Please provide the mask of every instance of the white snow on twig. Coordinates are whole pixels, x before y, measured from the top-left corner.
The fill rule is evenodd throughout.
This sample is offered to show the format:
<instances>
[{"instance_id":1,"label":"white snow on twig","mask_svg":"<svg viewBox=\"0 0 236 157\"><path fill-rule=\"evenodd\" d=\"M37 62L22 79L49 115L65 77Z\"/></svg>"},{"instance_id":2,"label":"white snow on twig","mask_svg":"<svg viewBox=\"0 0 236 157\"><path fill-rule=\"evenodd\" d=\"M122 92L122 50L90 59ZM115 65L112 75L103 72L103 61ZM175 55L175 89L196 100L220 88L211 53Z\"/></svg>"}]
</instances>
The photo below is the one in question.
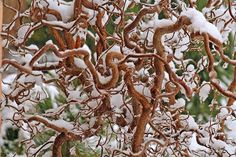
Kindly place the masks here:
<instances>
[{"instance_id":1,"label":"white snow on twig","mask_svg":"<svg viewBox=\"0 0 236 157\"><path fill-rule=\"evenodd\" d=\"M211 86L207 83L205 85L203 81L203 83L204 85L200 88L199 95L201 101L205 101L207 98L211 90Z\"/></svg>"},{"instance_id":2,"label":"white snow on twig","mask_svg":"<svg viewBox=\"0 0 236 157\"><path fill-rule=\"evenodd\" d=\"M186 16L190 19L192 24L187 27L189 27L191 31L195 32L206 33L210 34L210 35L219 40L222 42L223 41L222 36L216 26L211 23L207 21L203 14L199 11L193 8L188 8L187 10L182 12L181 15L182 16Z\"/></svg>"}]
</instances>

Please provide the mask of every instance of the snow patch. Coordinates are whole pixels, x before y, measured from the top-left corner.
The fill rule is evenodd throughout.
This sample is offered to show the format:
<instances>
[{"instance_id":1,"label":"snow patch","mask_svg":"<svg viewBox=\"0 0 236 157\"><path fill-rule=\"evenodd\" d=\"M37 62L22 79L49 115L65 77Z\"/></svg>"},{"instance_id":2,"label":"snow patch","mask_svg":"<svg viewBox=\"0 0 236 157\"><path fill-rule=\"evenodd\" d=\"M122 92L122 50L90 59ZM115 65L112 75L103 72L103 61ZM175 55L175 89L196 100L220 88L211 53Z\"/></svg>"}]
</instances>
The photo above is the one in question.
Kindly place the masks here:
<instances>
[{"instance_id":1,"label":"snow patch","mask_svg":"<svg viewBox=\"0 0 236 157\"><path fill-rule=\"evenodd\" d=\"M199 11L193 8L188 8L187 10L182 12L181 15L182 16L186 16L190 19L192 24L188 26L192 32L193 30L194 34L195 32L206 33L210 34L210 35L219 40L222 42L223 42L222 36L216 26L211 23L207 21L203 14Z\"/></svg>"},{"instance_id":2,"label":"snow patch","mask_svg":"<svg viewBox=\"0 0 236 157\"><path fill-rule=\"evenodd\" d=\"M205 101L207 98L211 90L211 86L207 83L204 84L204 81L203 83L204 85L200 88L199 95L201 101Z\"/></svg>"}]
</instances>

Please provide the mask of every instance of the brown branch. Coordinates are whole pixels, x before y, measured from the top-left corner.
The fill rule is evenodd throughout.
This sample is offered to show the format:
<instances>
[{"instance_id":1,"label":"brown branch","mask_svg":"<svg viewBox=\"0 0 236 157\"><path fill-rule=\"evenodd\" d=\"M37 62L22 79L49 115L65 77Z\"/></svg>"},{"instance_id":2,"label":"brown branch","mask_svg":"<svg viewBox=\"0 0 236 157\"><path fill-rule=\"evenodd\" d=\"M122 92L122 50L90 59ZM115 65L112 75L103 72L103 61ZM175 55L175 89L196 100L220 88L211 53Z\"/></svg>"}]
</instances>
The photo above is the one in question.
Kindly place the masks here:
<instances>
[{"instance_id":1,"label":"brown branch","mask_svg":"<svg viewBox=\"0 0 236 157\"><path fill-rule=\"evenodd\" d=\"M71 49L75 48L75 42L71 33L66 31L63 31L63 32L65 39L67 47L67 49ZM74 60L74 58L75 57L71 56L65 59L66 65L68 67L75 67Z\"/></svg>"},{"instance_id":2,"label":"brown branch","mask_svg":"<svg viewBox=\"0 0 236 157\"><path fill-rule=\"evenodd\" d=\"M82 0L75 0L74 5L74 19L77 19L78 15L79 17L82 11Z\"/></svg>"},{"instance_id":3,"label":"brown branch","mask_svg":"<svg viewBox=\"0 0 236 157\"><path fill-rule=\"evenodd\" d=\"M207 34L209 38L209 42L210 40L215 46L215 48L220 55L220 56L223 60L224 61L227 63L231 64L232 65L236 65L236 59L231 59L227 56L225 55L223 50L223 46L222 42L212 36L213 35ZM195 36L201 36L204 35L199 33L199 32L197 32L190 35Z\"/></svg>"},{"instance_id":4,"label":"brown branch","mask_svg":"<svg viewBox=\"0 0 236 157\"><path fill-rule=\"evenodd\" d=\"M223 48L222 48L223 46L221 42L220 41L209 34L205 33L203 33L205 47L209 60L209 65L208 69L210 73L209 72L210 77L210 81L213 86L222 94L227 97L228 97L233 100L236 100L236 96L232 91L223 89L224 88L220 87L219 83L216 78L217 74L214 69L213 67L214 59L213 54L212 56L211 51L209 45L209 40L213 42L215 44L216 48L216 49L220 54L221 58L226 62L233 65L236 65L236 60L232 60L228 58L228 57L224 55ZM198 33L195 33L195 35L200 35L199 31Z\"/></svg>"},{"instance_id":5,"label":"brown branch","mask_svg":"<svg viewBox=\"0 0 236 157\"><path fill-rule=\"evenodd\" d=\"M6 65L7 64L11 65L16 68L23 72L30 74L32 73L32 69L30 67L28 68L18 63L17 61L13 60L3 59L2 61L2 65Z\"/></svg>"},{"instance_id":6,"label":"brown branch","mask_svg":"<svg viewBox=\"0 0 236 157\"><path fill-rule=\"evenodd\" d=\"M62 151L61 153L62 145L66 140L66 136L64 132L63 132L59 134L55 139L53 146L52 157L62 157Z\"/></svg>"},{"instance_id":7,"label":"brown branch","mask_svg":"<svg viewBox=\"0 0 236 157\"><path fill-rule=\"evenodd\" d=\"M38 116L33 116L29 118L28 121L29 122L36 121L42 123L46 126L58 132L64 132L65 133L69 131L66 129L67 128L57 126L49 121L45 118Z\"/></svg>"},{"instance_id":8,"label":"brown branch","mask_svg":"<svg viewBox=\"0 0 236 157\"><path fill-rule=\"evenodd\" d=\"M152 106L151 105L145 97L141 94L135 90L134 85L132 81L132 74L131 70L127 70L124 77L124 80L127 86L128 90L132 97L133 98L137 100L142 106L142 112L137 125L136 130L133 137L132 146L132 151L135 153L139 152L141 148L141 145L143 140L146 127L147 123L149 122L150 116L152 110Z\"/></svg>"},{"instance_id":9,"label":"brown branch","mask_svg":"<svg viewBox=\"0 0 236 157\"><path fill-rule=\"evenodd\" d=\"M167 82L165 86L165 88L167 93L174 93L170 95L168 95L169 100L169 104L172 105L176 104L175 103L175 97L178 92L179 92L180 88L179 86L175 87L172 86L171 82Z\"/></svg>"},{"instance_id":10,"label":"brown branch","mask_svg":"<svg viewBox=\"0 0 236 157\"><path fill-rule=\"evenodd\" d=\"M157 54L159 56L165 60L166 56L165 52L164 51L164 47L161 40L161 37L165 34L171 33L177 31L183 27L184 25L188 25L191 24L190 19L184 16L181 16L175 24L163 27L160 27L156 29L153 37L153 44ZM162 81L163 83L164 75L164 63L158 59L156 57L154 61L154 66L156 74L155 81L154 79L154 84L152 88L152 93L153 97L155 97L161 93Z\"/></svg>"},{"instance_id":11,"label":"brown branch","mask_svg":"<svg viewBox=\"0 0 236 157\"><path fill-rule=\"evenodd\" d=\"M76 135L71 132L63 132L59 134L55 139L53 146L52 153L52 157L62 157L62 144L68 141L74 141L78 140L80 141L83 139L80 136Z\"/></svg>"},{"instance_id":12,"label":"brown branch","mask_svg":"<svg viewBox=\"0 0 236 157\"><path fill-rule=\"evenodd\" d=\"M128 25L124 28L124 38L125 44L128 48L133 49L137 52L135 53L143 53L143 52L140 47L136 44L131 42L129 38L130 31L132 31L138 24L143 17L144 16L147 14L155 13L156 12L160 12L160 8L157 6L156 6L149 8L145 8L141 10L133 21L133 22Z\"/></svg>"},{"instance_id":13,"label":"brown branch","mask_svg":"<svg viewBox=\"0 0 236 157\"><path fill-rule=\"evenodd\" d=\"M52 34L56 41L58 46L60 49L61 50L66 50L66 46L61 36L58 31L59 30L57 30L52 27L50 27L50 29L52 33Z\"/></svg>"},{"instance_id":14,"label":"brown branch","mask_svg":"<svg viewBox=\"0 0 236 157\"><path fill-rule=\"evenodd\" d=\"M208 71L211 72L209 71L214 71L214 58L211 52L209 44L210 44L209 41L209 37L207 33L204 33L202 34L204 38L204 43L206 52L209 59Z\"/></svg>"},{"instance_id":15,"label":"brown branch","mask_svg":"<svg viewBox=\"0 0 236 157\"><path fill-rule=\"evenodd\" d=\"M94 1L85 0L81 0L83 6L90 9L98 11L98 5L93 2Z\"/></svg>"},{"instance_id":16,"label":"brown branch","mask_svg":"<svg viewBox=\"0 0 236 157\"><path fill-rule=\"evenodd\" d=\"M191 8L194 8L194 2L193 4L192 0L188 0L189 4Z\"/></svg>"},{"instance_id":17,"label":"brown branch","mask_svg":"<svg viewBox=\"0 0 236 157\"><path fill-rule=\"evenodd\" d=\"M51 9L47 8L47 14L51 14L51 15L55 16L58 21L62 21L62 17L60 13L58 11Z\"/></svg>"},{"instance_id":18,"label":"brown branch","mask_svg":"<svg viewBox=\"0 0 236 157\"><path fill-rule=\"evenodd\" d=\"M32 67L34 64L46 51L51 50L56 56L60 58L64 58L72 56L76 56L83 57L85 63L88 67L93 77L94 81L98 88L103 89L107 89L115 87L117 82L118 82L119 76L119 72L117 64L113 63L114 58L119 60L123 58L123 56L121 53L115 52L109 52L106 57L106 65L111 68L112 74L112 78L106 83L101 83L101 80L100 82L99 77L96 70L94 66L90 60L90 54L86 51L82 49L76 49L68 50L65 52L59 52L56 47L52 44L47 44L38 51L33 57L29 64Z\"/></svg>"},{"instance_id":19,"label":"brown branch","mask_svg":"<svg viewBox=\"0 0 236 157\"><path fill-rule=\"evenodd\" d=\"M207 9L208 8L211 6L212 2L212 0L208 0L207 4L206 5Z\"/></svg>"},{"instance_id":20,"label":"brown branch","mask_svg":"<svg viewBox=\"0 0 236 157\"><path fill-rule=\"evenodd\" d=\"M130 58L142 58L140 57L147 58L154 58L158 60L163 63L164 67L165 68L167 73L168 73L170 77L170 81L174 83L178 88L179 85L177 84L179 84L185 89L187 97L191 98L192 94L192 91L188 86L183 80L178 78L177 76L172 70L170 66L167 61L158 55L156 54L147 53L145 54L130 54L126 56L126 57L121 60L120 60L119 64L123 64L124 62ZM156 96L159 97L160 93L159 95Z\"/></svg>"},{"instance_id":21,"label":"brown branch","mask_svg":"<svg viewBox=\"0 0 236 157\"><path fill-rule=\"evenodd\" d=\"M230 99L236 100L236 95L230 91L228 90L223 89L220 85L219 82L218 80L217 82L216 75L212 74L211 73L210 80L211 84L222 94L227 97L232 98Z\"/></svg>"},{"instance_id":22,"label":"brown branch","mask_svg":"<svg viewBox=\"0 0 236 157\"><path fill-rule=\"evenodd\" d=\"M107 32L105 26L102 25L102 18L104 14L104 12L100 11L99 11L97 15L96 26L94 27L98 29L95 29L95 30L99 36L99 42L98 40L96 48L97 56L99 57L103 51L107 49L107 40L106 42Z\"/></svg>"}]
</instances>

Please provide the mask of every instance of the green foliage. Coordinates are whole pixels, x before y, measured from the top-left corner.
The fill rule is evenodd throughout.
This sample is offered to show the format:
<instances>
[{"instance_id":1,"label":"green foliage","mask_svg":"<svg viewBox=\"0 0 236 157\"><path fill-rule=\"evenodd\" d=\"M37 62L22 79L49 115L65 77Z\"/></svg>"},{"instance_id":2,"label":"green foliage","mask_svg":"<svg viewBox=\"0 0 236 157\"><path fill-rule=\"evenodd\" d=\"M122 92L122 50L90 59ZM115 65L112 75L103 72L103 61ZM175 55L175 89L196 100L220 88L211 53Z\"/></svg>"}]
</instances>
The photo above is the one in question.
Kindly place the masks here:
<instances>
[{"instance_id":1,"label":"green foliage","mask_svg":"<svg viewBox=\"0 0 236 157\"><path fill-rule=\"evenodd\" d=\"M46 98L44 101L39 103L36 107L37 113L45 113L45 111L52 108L52 100L50 98Z\"/></svg>"},{"instance_id":2,"label":"green foliage","mask_svg":"<svg viewBox=\"0 0 236 157\"><path fill-rule=\"evenodd\" d=\"M141 5L139 4L137 4L131 8L129 8L125 11L128 12L133 12L131 13L135 12L136 13L140 11L141 7Z\"/></svg>"},{"instance_id":3,"label":"green foliage","mask_svg":"<svg viewBox=\"0 0 236 157\"><path fill-rule=\"evenodd\" d=\"M19 155L23 154L24 148L23 144L19 141L19 129L15 129L15 128L10 127L6 129L6 139L4 139L4 142L2 148L0 150L0 156L2 157L6 157L8 154L13 152Z\"/></svg>"},{"instance_id":4,"label":"green foliage","mask_svg":"<svg viewBox=\"0 0 236 157\"><path fill-rule=\"evenodd\" d=\"M38 46L39 47L40 47L44 46L46 42L50 39L52 39L50 35L49 37L50 32L47 27L43 27L41 28L36 30L29 40L26 43L26 45L34 44Z\"/></svg>"},{"instance_id":5,"label":"green foliage","mask_svg":"<svg viewBox=\"0 0 236 157\"><path fill-rule=\"evenodd\" d=\"M79 142L75 143L74 144L74 145L76 149L76 155L72 155L71 157L99 157L100 155L100 151L96 150L94 150L91 148L82 143L77 143Z\"/></svg>"},{"instance_id":6,"label":"green foliage","mask_svg":"<svg viewBox=\"0 0 236 157\"><path fill-rule=\"evenodd\" d=\"M207 0L197 0L197 8L199 11L203 11L201 10L206 6L207 2Z\"/></svg>"},{"instance_id":7,"label":"green foliage","mask_svg":"<svg viewBox=\"0 0 236 157\"><path fill-rule=\"evenodd\" d=\"M34 139L34 141L37 147L38 146L44 144L45 142L49 140L51 136L55 135L55 132L51 130L48 130L38 133Z\"/></svg>"},{"instance_id":8,"label":"green foliage","mask_svg":"<svg viewBox=\"0 0 236 157\"><path fill-rule=\"evenodd\" d=\"M18 138L18 135L19 129L9 128L7 128L6 133L7 140L11 140L12 141Z\"/></svg>"}]
</instances>

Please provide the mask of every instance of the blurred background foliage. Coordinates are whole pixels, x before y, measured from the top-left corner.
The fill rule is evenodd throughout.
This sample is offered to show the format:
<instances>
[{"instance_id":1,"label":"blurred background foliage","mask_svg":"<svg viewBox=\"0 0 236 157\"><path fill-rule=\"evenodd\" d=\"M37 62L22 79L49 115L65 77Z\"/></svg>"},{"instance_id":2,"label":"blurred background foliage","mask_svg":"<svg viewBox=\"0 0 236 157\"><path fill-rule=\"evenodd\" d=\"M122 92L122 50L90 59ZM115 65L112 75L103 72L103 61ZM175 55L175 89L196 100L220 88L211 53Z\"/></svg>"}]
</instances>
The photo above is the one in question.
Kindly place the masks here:
<instances>
[{"instance_id":1,"label":"blurred background foliage","mask_svg":"<svg viewBox=\"0 0 236 157\"><path fill-rule=\"evenodd\" d=\"M186 108L190 115L194 115L196 120L199 122L203 122L207 121L210 117L214 117L218 111L217 112L217 108L222 101L222 97L216 91L212 90L209 95L209 96L205 101L201 102L197 93L192 99L187 102ZM0 157L6 157L10 153L21 155L23 154L24 147L21 143L19 136L19 130L13 127L9 127L6 132L7 133L4 140L4 143L1 148L0 153L1 151ZM63 145L63 156L68 157L68 152L70 149L74 149L75 154L71 157L95 157L99 156L100 149L94 150L88 147L87 147L85 143L73 142L65 142ZM36 31L26 43L26 45L34 44L41 48L48 40L52 40L56 43L54 38L47 27L42 27ZM218 78L227 85L227 79L232 81L233 75L233 67L229 65L225 68L222 62L221 65L216 68L218 74ZM200 52L191 50L184 53L184 58L193 60L197 63L205 54L203 44L195 45L202 50ZM39 146L46 142L52 136L56 133L52 131L45 131L39 134L34 139L34 141L38 147ZM41 114L46 112L45 111L53 107L53 103L51 97L44 99L44 101L39 103L37 107L37 112ZM225 54L232 58L233 56L234 38L232 34L229 37L229 41L226 45L227 49L225 50ZM53 101L58 104L62 104L67 100L62 92ZM95 40L88 36L86 43L90 48L93 52L95 49ZM200 79L201 77L201 82L205 81L209 81L208 73L206 69L199 73ZM110 21L107 26L106 29L109 34L113 34L115 28L114 23ZM202 10L208 1L205 0L197 0L197 9ZM65 118L69 118L71 121L77 117L75 116L68 107ZM140 5L137 5L131 9L128 9L127 12L136 12L136 13L140 11ZM212 104L213 99L217 101L214 103L215 107L211 111L209 104ZM27 0L25 5L29 6L31 0ZM89 30L94 33L92 27L89 27ZM43 150L42 153L37 156L42 157L44 151ZM189 0L184 0L187 5ZM150 1L154 4L154 0ZM162 18L161 14L158 18ZM75 82L75 84L79 84L79 82ZM50 95L50 91L47 91L49 95ZM173 2L176 0L172 0ZM66 1L72 1L68 0ZM4 15L6 17L8 16ZM181 97L181 95L178 96Z\"/></svg>"}]
</instances>

